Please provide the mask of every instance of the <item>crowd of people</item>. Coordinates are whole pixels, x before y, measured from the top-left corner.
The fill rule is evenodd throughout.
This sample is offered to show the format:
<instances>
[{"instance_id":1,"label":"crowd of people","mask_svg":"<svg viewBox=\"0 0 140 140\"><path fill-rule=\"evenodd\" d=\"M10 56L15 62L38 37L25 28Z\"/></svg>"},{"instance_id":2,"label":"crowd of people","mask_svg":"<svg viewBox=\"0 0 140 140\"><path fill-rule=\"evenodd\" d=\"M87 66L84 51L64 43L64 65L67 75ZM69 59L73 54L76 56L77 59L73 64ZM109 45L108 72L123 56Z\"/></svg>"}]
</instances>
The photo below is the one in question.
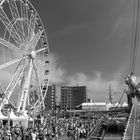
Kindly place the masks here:
<instances>
[{"instance_id":1,"label":"crowd of people","mask_svg":"<svg viewBox=\"0 0 140 140\"><path fill-rule=\"evenodd\" d=\"M50 115L47 115L49 116L43 118L43 119L35 121L34 127L30 126L27 129L23 128L21 124L15 125L16 126L11 126L7 125L8 123L6 125L0 124L0 140L56 140L63 139L67 137L74 139L84 138L88 137L89 132L94 128L95 128L97 119L88 117L90 118L83 119L79 117L63 118L57 118Z\"/></svg>"}]
</instances>

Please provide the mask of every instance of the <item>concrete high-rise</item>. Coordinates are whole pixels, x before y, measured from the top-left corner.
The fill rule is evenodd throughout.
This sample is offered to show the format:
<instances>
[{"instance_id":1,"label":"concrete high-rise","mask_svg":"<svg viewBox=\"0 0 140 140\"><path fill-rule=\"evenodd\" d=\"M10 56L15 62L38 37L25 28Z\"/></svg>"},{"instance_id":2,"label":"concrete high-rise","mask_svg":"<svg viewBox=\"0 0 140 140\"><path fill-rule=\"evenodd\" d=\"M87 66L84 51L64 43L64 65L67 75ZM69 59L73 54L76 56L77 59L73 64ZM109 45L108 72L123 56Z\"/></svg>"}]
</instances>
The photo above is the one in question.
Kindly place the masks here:
<instances>
[{"instance_id":1,"label":"concrete high-rise","mask_svg":"<svg viewBox=\"0 0 140 140\"><path fill-rule=\"evenodd\" d=\"M84 102L86 102L86 86L62 86L61 89L61 109L64 110L74 109L75 107L83 103Z\"/></svg>"},{"instance_id":2,"label":"concrete high-rise","mask_svg":"<svg viewBox=\"0 0 140 140\"><path fill-rule=\"evenodd\" d=\"M45 103L46 110L53 110L51 111L55 110L56 102L56 87L53 83L50 87L49 85L48 88L44 103Z\"/></svg>"}]
</instances>

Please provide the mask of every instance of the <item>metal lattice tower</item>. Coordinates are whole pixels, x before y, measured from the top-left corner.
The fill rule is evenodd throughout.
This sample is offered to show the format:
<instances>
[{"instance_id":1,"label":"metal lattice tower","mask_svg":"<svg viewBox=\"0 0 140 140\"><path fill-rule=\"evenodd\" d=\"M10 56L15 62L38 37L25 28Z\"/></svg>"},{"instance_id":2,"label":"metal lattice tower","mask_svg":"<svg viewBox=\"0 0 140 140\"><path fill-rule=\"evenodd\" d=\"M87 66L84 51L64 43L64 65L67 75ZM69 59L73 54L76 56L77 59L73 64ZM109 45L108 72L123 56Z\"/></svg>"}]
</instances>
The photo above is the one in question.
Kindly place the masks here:
<instances>
[{"instance_id":1,"label":"metal lattice tower","mask_svg":"<svg viewBox=\"0 0 140 140\"><path fill-rule=\"evenodd\" d=\"M112 89L110 84L109 86L109 96L108 101L112 104L113 103L112 94Z\"/></svg>"}]
</instances>

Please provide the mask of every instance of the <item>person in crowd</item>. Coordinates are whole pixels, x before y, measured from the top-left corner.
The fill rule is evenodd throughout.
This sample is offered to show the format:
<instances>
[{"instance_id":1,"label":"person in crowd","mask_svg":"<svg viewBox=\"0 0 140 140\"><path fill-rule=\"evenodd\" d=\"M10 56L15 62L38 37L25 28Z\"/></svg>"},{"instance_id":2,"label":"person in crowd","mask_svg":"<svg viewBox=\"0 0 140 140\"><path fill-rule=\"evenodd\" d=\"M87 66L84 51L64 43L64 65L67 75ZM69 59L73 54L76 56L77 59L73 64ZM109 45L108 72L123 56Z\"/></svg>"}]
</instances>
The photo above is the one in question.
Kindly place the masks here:
<instances>
[{"instance_id":1,"label":"person in crowd","mask_svg":"<svg viewBox=\"0 0 140 140\"><path fill-rule=\"evenodd\" d=\"M40 124L35 123L34 128L30 127L26 128L26 129L21 126L22 125L17 125L10 127L10 128L5 125L0 124L0 140L58 140L65 137L70 137L74 140L75 139L83 138L85 139L93 128L95 127L96 120L92 118L83 119L79 117L73 117L66 119L67 118L61 119L57 118L57 120L55 117L48 115L50 116L42 117L45 119L37 122L40 122ZM42 121L42 125L41 123ZM99 117L98 118L99 120Z\"/></svg>"}]
</instances>

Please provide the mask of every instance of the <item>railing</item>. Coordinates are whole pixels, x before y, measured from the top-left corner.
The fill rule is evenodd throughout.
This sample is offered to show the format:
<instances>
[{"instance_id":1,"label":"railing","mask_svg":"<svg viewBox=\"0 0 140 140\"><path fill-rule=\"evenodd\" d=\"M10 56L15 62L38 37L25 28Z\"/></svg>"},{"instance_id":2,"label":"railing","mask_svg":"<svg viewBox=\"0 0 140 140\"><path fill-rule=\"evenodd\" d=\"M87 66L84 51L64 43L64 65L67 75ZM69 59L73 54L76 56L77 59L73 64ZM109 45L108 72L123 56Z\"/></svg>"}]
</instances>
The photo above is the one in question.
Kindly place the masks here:
<instances>
[{"instance_id":1,"label":"railing","mask_svg":"<svg viewBox=\"0 0 140 140\"><path fill-rule=\"evenodd\" d=\"M140 103L137 99L136 97L134 100L134 101L131 111L130 116L128 120L124 135L123 140L140 140Z\"/></svg>"},{"instance_id":2,"label":"railing","mask_svg":"<svg viewBox=\"0 0 140 140\"><path fill-rule=\"evenodd\" d=\"M104 118L102 118L98 120L95 128L91 129L93 130L89 132L91 133L88 134L87 140L93 139L93 138L97 139L99 135L100 138L100 134L99 134L101 130L102 124L104 120Z\"/></svg>"}]
</instances>

